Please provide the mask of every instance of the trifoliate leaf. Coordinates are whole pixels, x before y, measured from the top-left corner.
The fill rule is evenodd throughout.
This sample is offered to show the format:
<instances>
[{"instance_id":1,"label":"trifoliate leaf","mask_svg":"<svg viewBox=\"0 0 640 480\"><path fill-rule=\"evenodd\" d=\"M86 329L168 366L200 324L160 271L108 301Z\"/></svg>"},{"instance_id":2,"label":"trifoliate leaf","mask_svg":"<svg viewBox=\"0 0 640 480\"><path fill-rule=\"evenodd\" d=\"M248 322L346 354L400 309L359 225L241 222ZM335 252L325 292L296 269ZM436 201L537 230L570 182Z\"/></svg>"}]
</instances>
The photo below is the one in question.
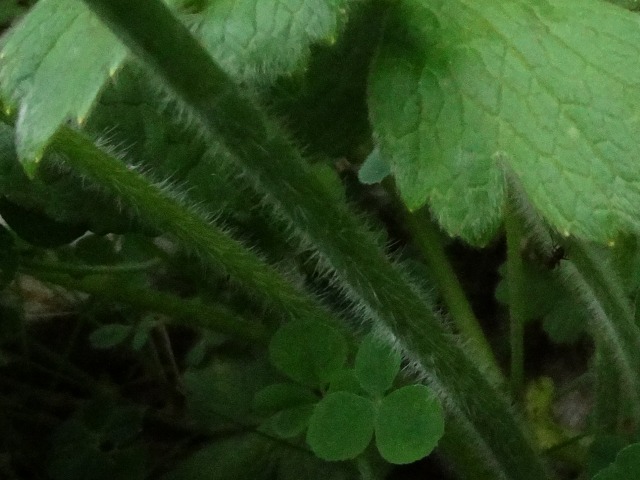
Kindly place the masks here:
<instances>
[{"instance_id":1,"label":"trifoliate leaf","mask_svg":"<svg viewBox=\"0 0 640 480\"><path fill-rule=\"evenodd\" d=\"M363 340L358 350L355 361L355 374L362 388L372 395L376 396L380 396L391 387L395 378L400 370L401 358L399 353L370 333Z\"/></svg>"},{"instance_id":2,"label":"trifoliate leaf","mask_svg":"<svg viewBox=\"0 0 640 480\"><path fill-rule=\"evenodd\" d=\"M553 0L532 3L525 0L494 1L446 0L403 0L392 4L382 45L372 68L370 95L371 118L383 152L390 158L399 189L409 209L415 210L427 202L447 232L480 244L488 239L499 226L504 198L503 168L505 164L519 177L525 192L544 218L561 233L602 241L610 240L619 231L640 228L637 206L640 202L639 172L640 96L640 64L634 60L640 55L640 16L601 1Z\"/></svg>"},{"instance_id":3,"label":"trifoliate leaf","mask_svg":"<svg viewBox=\"0 0 640 480\"><path fill-rule=\"evenodd\" d=\"M119 41L82 2L74 0L40 0L4 39L0 53L0 99L12 109L18 109L16 128L17 151L22 164L32 173L48 141L62 123L70 120L78 124L83 123L96 98L106 81L120 66L126 55L126 49Z\"/></svg>"},{"instance_id":4,"label":"trifoliate leaf","mask_svg":"<svg viewBox=\"0 0 640 480\"><path fill-rule=\"evenodd\" d=\"M345 364L347 352L347 342L340 332L329 326L321 323L308 320L296 320L283 325L275 334L270 343L269 350L271 363L291 379L309 386L318 387L323 385L329 381L334 373Z\"/></svg>"},{"instance_id":5,"label":"trifoliate leaf","mask_svg":"<svg viewBox=\"0 0 640 480\"><path fill-rule=\"evenodd\" d=\"M375 428L376 444L382 457L390 463L403 464L414 462L428 455L436 446L444 431L444 415L442 407L437 399L425 385L410 385L395 391L385 397L380 405Z\"/></svg>"},{"instance_id":6,"label":"trifoliate leaf","mask_svg":"<svg viewBox=\"0 0 640 480\"><path fill-rule=\"evenodd\" d=\"M353 459L361 453L370 443L373 433L375 414L375 407L370 400L348 392L337 392L326 395L316 406L310 420L307 436L307 441L315 454L323 460L334 461Z\"/></svg>"}]
</instances>

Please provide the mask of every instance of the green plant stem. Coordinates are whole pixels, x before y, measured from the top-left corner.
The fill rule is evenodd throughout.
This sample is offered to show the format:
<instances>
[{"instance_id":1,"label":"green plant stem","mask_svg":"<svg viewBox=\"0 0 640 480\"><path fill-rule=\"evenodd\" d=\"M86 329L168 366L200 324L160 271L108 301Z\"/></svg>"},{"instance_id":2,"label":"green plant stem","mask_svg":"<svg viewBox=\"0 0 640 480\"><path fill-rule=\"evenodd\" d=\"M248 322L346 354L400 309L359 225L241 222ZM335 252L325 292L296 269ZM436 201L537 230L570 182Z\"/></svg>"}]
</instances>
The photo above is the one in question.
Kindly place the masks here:
<instances>
[{"instance_id":1,"label":"green plant stem","mask_svg":"<svg viewBox=\"0 0 640 480\"><path fill-rule=\"evenodd\" d=\"M39 270L78 276L94 274L127 274L139 272L145 272L158 266L162 263L160 259L156 258L141 262L122 263L111 265L92 265L74 264L61 262L41 261L22 258L20 262L25 266Z\"/></svg>"},{"instance_id":2,"label":"green plant stem","mask_svg":"<svg viewBox=\"0 0 640 480\"><path fill-rule=\"evenodd\" d=\"M229 273L254 295L292 318L311 318L333 325L338 324L314 297L297 289L278 271L266 263L255 253L234 239L229 234L207 220L203 214L187 204L180 195L152 182L140 173L127 167L124 163L95 146L89 139L70 129L62 127L58 132L50 145L55 151L64 155L64 161L78 171L90 178L105 189L125 200L128 205L160 228L180 241L184 246L196 252L204 262Z\"/></svg>"},{"instance_id":3,"label":"green plant stem","mask_svg":"<svg viewBox=\"0 0 640 480\"><path fill-rule=\"evenodd\" d=\"M184 299L177 296L127 284L120 279L102 275L94 275L76 278L66 275L31 269L25 269L27 273L41 280L59 285L69 289L88 293L113 301L126 303L140 310L147 310L165 314L186 325L206 328L254 342L266 343L268 336L264 326L256 322L250 322L239 317L221 306L208 305L196 300Z\"/></svg>"},{"instance_id":4,"label":"green plant stem","mask_svg":"<svg viewBox=\"0 0 640 480\"><path fill-rule=\"evenodd\" d=\"M505 210L505 227L507 243L507 280L509 295L510 331L510 347L511 351L510 360L510 386L513 397L518 401L522 401L524 390L524 331L525 313L527 300L526 283L522 254L522 247L525 236L524 222L518 217L511 205L507 205Z\"/></svg>"},{"instance_id":5,"label":"green plant stem","mask_svg":"<svg viewBox=\"0 0 640 480\"><path fill-rule=\"evenodd\" d=\"M414 240L436 281L451 318L462 337L470 342L470 346L478 353L483 370L489 370L498 382L504 382L504 377L480 324L474 313L457 276L445 252L437 226L423 214L408 212L405 207L399 205L404 211L405 222Z\"/></svg>"},{"instance_id":6,"label":"green plant stem","mask_svg":"<svg viewBox=\"0 0 640 480\"><path fill-rule=\"evenodd\" d=\"M619 280L604 258L598 256L596 250L588 244L572 239L565 239L565 245L571 261L562 263L559 267L561 278L577 293L579 298L591 314L590 328L603 357L598 363L599 367L598 371L599 381L605 376L615 376L619 375L622 383L618 389L628 397L633 423L636 428L640 427L640 359L638 355L640 351L640 330L636 324L629 302L625 297ZM605 366L616 364L615 370Z\"/></svg>"},{"instance_id":7,"label":"green plant stem","mask_svg":"<svg viewBox=\"0 0 640 480\"><path fill-rule=\"evenodd\" d=\"M376 328L401 347L408 356L419 362L419 369L442 400L449 415L447 422L456 425L459 436L449 439L451 458L455 458L455 446L474 453L478 467L470 466L467 475L477 478L539 480L547 478L542 463L511 411L507 400L487 379L442 326L440 319L405 277L388 261L372 236L344 205L335 202L330 191L313 173L279 127L242 96L239 90L183 25L179 23L161 1L131 2L127 0L83 0L157 75L164 87L176 95L185 111L209 142L222 137L228 149L242 165L248 177L298 233L316 248L329 271L334 272L343 289L375 322ZM184 232L182 239L188 245L194 242L192 236Z\"/></svg>"},{"instance_id":8,"label":"green plant stem","mask_svg":"<svg viewBox=\"0 0 640 480\"><path fill-rule=\"evenodd\" d=\"M625 393L632 408L632 414L635 425L640 425L640 359L638 355L640 348L640 330L635 323L633 312L620 281L612 269L603 258L598 256L596 249L584 242L565 237L562 242L570 260L561 260L554 270L569 292L575 292L576 297L589 313L591 334L594 338L600 357L596 359L598 382L615 395L619 392ZM523 220L528 233L527 239L545 259L553 256L554 243L547 228L531 206L514 176L507 172L507 177L516 212ZM610 428L614 413L604 411L602 423ZM614 388L611 383L615 378L620 384Z\"/></svg>"}]
</instances>

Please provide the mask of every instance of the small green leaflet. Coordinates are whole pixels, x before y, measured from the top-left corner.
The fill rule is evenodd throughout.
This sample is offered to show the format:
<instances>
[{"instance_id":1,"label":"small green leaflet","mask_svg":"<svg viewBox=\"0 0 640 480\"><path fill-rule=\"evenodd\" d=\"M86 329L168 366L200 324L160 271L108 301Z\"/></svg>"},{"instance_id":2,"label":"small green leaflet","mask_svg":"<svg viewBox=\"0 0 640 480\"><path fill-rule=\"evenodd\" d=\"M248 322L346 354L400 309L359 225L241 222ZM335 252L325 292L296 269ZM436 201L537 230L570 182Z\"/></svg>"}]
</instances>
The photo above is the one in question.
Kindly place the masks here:
<instances>
[{"instance_id":1,"label":"small green leaflet","mask_svg":"<svg viewBox=\"0 0 640 480\"><path fill-rule=\"evenodd\" d=\"M489 0L401 0L390 7L386 30L370 78L370 107L372 121L384 155L389 158L403 199L412 211L427 203L447 232L475 243L485 243L497 230L503 212L505 165L515 172L535 207L557 231L603 242L611 240L618 231L639 230L640 170L638 166L640 123L640 16L599 0L511 0L500 2Z\"/></svg>"}]
</instances>

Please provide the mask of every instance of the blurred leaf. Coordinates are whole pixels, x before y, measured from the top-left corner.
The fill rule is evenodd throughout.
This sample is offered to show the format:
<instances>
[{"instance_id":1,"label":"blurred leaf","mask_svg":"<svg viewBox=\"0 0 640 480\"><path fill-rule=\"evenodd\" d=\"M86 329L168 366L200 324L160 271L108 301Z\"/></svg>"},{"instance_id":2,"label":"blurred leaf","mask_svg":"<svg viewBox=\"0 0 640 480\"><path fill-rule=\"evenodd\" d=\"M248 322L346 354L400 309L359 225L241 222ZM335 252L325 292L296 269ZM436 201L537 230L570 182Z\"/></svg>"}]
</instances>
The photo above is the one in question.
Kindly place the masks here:
<instances>
[{"instance_id":1,"label":"blurred leaf","mask_svg":"<svg viewBox=\"0 0 640 480\"><path fill-rule=\"evenodd\" d=\"M640 442L626 447L618 453L614 463L610 465L593 477L593 480L627 480L640 478Z\"/></svg>"},{"instance_id":2,"label":"blurred leaf","mask_svg":"<svg viewBox=\"0 0 640 480\"><path fill-rule=\"evenodd\" d=\"M376 444L383 458L391 463L400 464L412 463L428 455L436 446L444 433L444 414L441 404L426 386L420 385L410 385L390 393L380 404L375 428Z\"/></svg>"},{"instance_id":3,"label":"blurred leaf","mask_svg":"<svg viewBox=\"0 0 640 480\"><path fill-rule=\"evenodd\" d=\"M182 462L171 472L162 477L165 480L266 480L272 478L275 461L271 455L273 444L264 437L253 433L249 433L228 438L211 444L199 450Z\"/></svg>"},{"instance_id":4,"label":"blurred leaf","mask_svg":"<svg viewBox=\"0 0 640 480\"><path fill-rule=\"evenodd\" d=\"M146 449L135 440L142 427L143 414L141 409L134 407L120 407L108 401L98 399L92 401L56 430L52 439L53 443L49 472L53 480L142 480L146 478Z\"/></svg>"},{"instance_id":5,"label":"blurred leaf","mask_svg":"<svg viewBox=\"0 0 640 480\"><path fill-rule=\"evenodd\" d=\"M374 396L382 396L392 385L395 378L400 370L401 358L400 354L371 333L369 333L362 341L358 350L355 361L355 374L361 386L369 393Z\"/></svg>"},{"instance_id":6,"label":"blurred leaf","mask_svg":"<svg viewBox=\"0 0 640 480\"><path fill-rule=\"evenodd\" d=\"M18 268L19 262L19 256L15 249L15 242L13 237L9 231L4 226L0 225L0 290L7 286L13 279Z\"/></svg>"},{"instance_id":7,"label":"blurred leaf","mask_svg":"<svg viewBox=\"0 0 640 480\"><path fill-rule=\"evenodd\" d=\"M271 417L261 426L261 430L271 433L278 437L286 439L294 438L300 435L306 430L315 407L315 403L300 405L284 409L275 414Z\"/></svg>"},{"instance_id":8,"label":"blurred leaf","mask_svg":"<svg viewBox=\"0 0 640 480\"><path fill-rule=\"evenodd\" d=\"M318 458L312 453L289 448L287 449L282 449L277 474L277 480L360 480L362 479L352 462L327 462Z\"/></svg>"},{"instance_id":9,"label":"blurred leaf","mask_svg":"<svg viewBox=\"0 0 640 480\"><path fill-rule=\"evenodd\" d=\"M347 353L347 345L346 341L340 332L333 328L318 322L307 320L294 320L281 326L274 335L269 346L270 360L280 371L295 381L314 387L320 387L329 381L332 375L345 364Z\"/></svg>"},{"instance_id":10,"label":"blurred leaf","mask_svg":"<svg viewBox=\"0 0 640 480\"><path fill-rule=\"evenodd\" d=\"M241 425L257 425L260 421L253 409L253 399L258 391L274 381L274 376L268 366L261 360L250 361L243 359L238 361L215 361L208 367L190 370L185 373L183 379L187 393L187 404L191 415L195 421L205 428L215 429L221 425L226 425L230 422L235 422Z\"/></svg>"},{"instance_id":11,"label":"blurred leaf","mask_svg":"<svg viewBox=\"0 0 640 480\"><path fill-rule=\"evenodd\" d=\"M259 413L267 414L277 412L284 409L305 404L318 402L319 398L309 389L292 383L278 383L266 387L258 392L255 397L253 403L254 409Z\"/></svg>"},{"instance_id":12,"label":"blurred leaf","mask_svg":"<svg viewBox=\"0 0 640 480\"><path fill-rule=\"evenodd\" d=\"M93 348L100 349L108 349L121 344L128 339L133 330L133 326L121 324L107 324L109 325L104 325L98 328L91 333L89 339Z\"/></svg>"},{"instance_id":13,"label":"blurred leaf","mask_svg":"<svg viewBox=\"0 0 640 480\"><path fill-rule=\"evenodd\" d=\"M620 436L614 435L599 435L594 439L589 448L587 466L587 472L589 479L605 468L614 463L617 455L620 451L628 445L628 442Z\"/></svg>"},{"instance_id":14,"label":"blurred leaf","mask_svg":"<svg viewBox=\"0 0 640 480\"><path fill-rule=\"evenodd\" d=\"M326 395L316 406L310 420L307 435L307 441L315 454L323 460L334 461L353 459L363 452L370 443L373 433L376 411L375 406L370 400L348 392L337 392Z\"/></svg>"}]
</instances>

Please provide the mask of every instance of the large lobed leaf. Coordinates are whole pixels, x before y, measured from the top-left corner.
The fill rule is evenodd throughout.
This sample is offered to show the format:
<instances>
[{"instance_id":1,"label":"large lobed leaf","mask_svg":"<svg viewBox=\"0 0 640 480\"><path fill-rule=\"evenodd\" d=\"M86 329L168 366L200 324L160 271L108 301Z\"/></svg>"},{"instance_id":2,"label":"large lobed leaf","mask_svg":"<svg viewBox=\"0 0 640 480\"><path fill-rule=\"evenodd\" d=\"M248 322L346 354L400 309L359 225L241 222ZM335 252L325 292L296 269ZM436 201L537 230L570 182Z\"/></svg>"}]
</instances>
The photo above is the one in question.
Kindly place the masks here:
<instances>
[{"instance_id":1,"label":"large lobed leaf","mask_svg":"<svg viewBox=\"0 0 640 480\"><path fill-rule=\"evenodd\" d=\"M504 164L516 173L532 202L549 223L565 235L571 234L600 241L610 240L619 230L637 230L640 224L637 207L640 203L639 135L640 80L640 16L597 0L511 0L503 2L488 0L402 0L391 7L385 34L371 73L370 98L371 116L383 153L389 157L401 193L409 209L416 209L427 203L449 233L480 244L490 238L499 226L504 198Z\"/></svg>"}]
</instances>

